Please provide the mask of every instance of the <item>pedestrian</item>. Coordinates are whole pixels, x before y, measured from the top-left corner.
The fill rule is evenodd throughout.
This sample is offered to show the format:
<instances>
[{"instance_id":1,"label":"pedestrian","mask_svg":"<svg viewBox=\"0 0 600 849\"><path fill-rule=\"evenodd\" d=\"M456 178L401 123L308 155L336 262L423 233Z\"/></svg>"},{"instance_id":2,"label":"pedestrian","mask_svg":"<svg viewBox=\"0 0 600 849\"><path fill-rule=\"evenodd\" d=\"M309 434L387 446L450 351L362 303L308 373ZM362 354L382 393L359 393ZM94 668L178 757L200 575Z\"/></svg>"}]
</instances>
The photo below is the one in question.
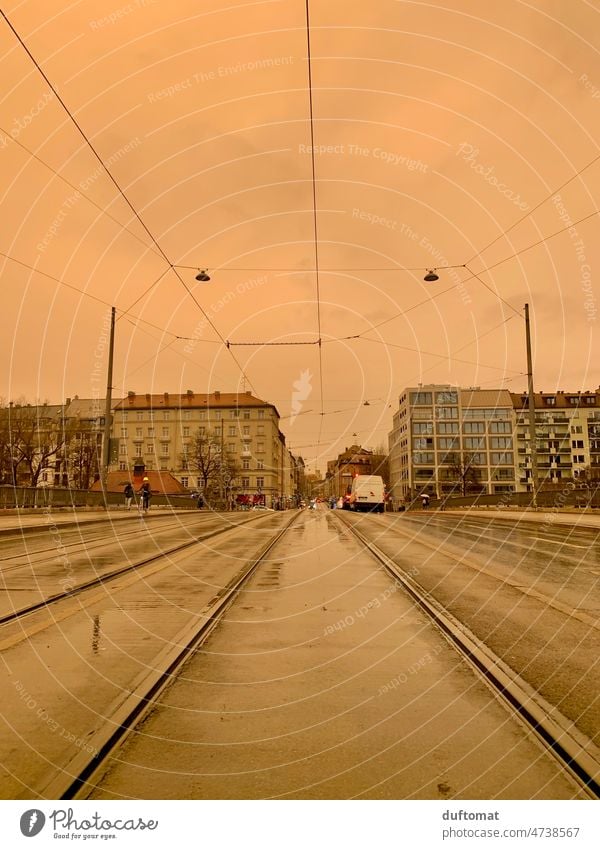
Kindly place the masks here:
<instances>
[{"instance_id":1,"label":"pedestrian","mask_svg":"<svg viewBox=\"0 0 600 849\"><path fill-rule=\"evenodd\" d=\"M204 506L204 499L202 494L201 493L198 495L197 502L197 508L201 510Z\"/></svg>"},{"instance_id":2,"label":"pedestrian","mask_svg":"<svg viewBox=\"0 0 600 849\"><path fill-rule=\"evenodd\" d=\"M128 482L124 488L125 505L127 510L130 510L134 495L134 491L130 481Z\"/></svg>"},{"instance_id":3,"label":"pedestrian","mask_svg":"<svg viewBox=\"0 0 600 849\"><path fill-rule=\"evenodd\" d=\"M429 495L426 493L422 493L420 497L421 497L422 501L422 509L427 509L429 505Z\"/></svg>"},{"instance_id":4,"label":"pedestrian","mask_svg":"<svg viewBox=\"0 0 600 849\"><path fill-rule=\"evenodd\" d=\"M144 477L142 485L138 493L141 497L141 501L140 505L143 512L147 512L149 507L149 503L151 495L151 490L148 477Z\"/></svg>"}]
</instances>

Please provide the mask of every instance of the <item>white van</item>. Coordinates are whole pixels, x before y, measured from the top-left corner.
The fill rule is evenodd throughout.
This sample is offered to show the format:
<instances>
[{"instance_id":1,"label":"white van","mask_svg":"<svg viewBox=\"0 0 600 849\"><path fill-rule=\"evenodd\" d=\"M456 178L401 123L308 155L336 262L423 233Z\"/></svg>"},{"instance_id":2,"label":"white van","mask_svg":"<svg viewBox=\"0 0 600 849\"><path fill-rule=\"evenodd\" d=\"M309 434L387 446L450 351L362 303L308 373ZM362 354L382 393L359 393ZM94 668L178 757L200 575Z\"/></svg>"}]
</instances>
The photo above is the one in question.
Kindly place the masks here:
<instances>
[{"instance_id":1,"label":"white van","mask_svg":"<svg viewBox=\"0 0 600 849\"><path fill-rule=\"evenodd\" d=\"M350 508L357 511L374 512L384 512L384 498L385 488L382 476L370 475L358 475L353 479L352 488L352 492L350 498Z\"/></svg>"}]
</instances>

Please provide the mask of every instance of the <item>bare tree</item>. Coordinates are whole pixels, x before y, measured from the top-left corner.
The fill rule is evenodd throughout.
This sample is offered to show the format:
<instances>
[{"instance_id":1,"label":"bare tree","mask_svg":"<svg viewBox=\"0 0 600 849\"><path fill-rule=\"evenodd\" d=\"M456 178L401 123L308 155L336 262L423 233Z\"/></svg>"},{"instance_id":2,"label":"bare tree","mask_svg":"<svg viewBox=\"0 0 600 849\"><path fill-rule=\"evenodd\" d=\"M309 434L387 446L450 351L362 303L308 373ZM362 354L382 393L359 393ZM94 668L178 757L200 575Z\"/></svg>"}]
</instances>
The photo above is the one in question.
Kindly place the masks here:
<instances>
[{"instance_id":1,"label":"bare tree","mask_svg":"<svg viewBox=\"0 0 600 849\"><path fill-rule=\"evenodd\" d=\"M199 429L181 456L181 465L183 469L193 470L202 481L202 489L206 494L214 483L218 484L220 480L221 468L221 443L213 437L206 435Z\"/></svg>"},{"instance_id":2,"label":"bare tree","mask_svg":"<svg viewBox=\"0 0 600 849\"><path fill-rule=\"evenodd\" d=\"M68 431L59 408L54 410L46 404L38 406L14 406L9 408L9 420L14 478L16 482L19 466L24 465L28 468L29 485L36 487L43 471L53 467L68 438Z\"/></svg>"},{"instance_id":3,"label":"bare tree","mask_svg":"<svg viewBox=\"0 0 600 849\"><path fill-rule=\"evenodd\" d=\"M474 461L476 456L471 452L452 452L445 456L444 464L448 466L451 478L456 482L457 487L463 496L466 496L470 490L479 490L481 486L480 479L480 472Z\"/></svg>"},{"instance_id":4,"label":"bare tree","mask_svg":"<svg viewBox=\"0 0 600 849\"><path fill-rule=\"evenodd\" d=\"M74 487L80 489L88 489L100 476L100 465L101 443L97 433L83 429L80 423L76 421L69 427L73 432L70 439L67 452L69 473Z\"/></svg>"}]
</instances>

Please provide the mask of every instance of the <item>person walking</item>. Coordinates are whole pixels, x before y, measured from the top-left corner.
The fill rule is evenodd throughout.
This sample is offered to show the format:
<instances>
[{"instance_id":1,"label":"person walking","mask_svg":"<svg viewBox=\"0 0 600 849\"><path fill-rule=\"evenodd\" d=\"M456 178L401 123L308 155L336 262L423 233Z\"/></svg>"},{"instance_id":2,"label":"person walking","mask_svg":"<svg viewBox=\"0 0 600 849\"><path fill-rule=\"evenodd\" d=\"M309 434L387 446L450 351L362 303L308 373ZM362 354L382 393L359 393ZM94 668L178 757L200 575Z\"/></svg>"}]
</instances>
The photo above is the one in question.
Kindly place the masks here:
<instances>
[{"instance_id":1,"label":"person walking","mask_svg":"<svg viewBox=\"0 0 600 849\"><path fill-rule=\"evenodd\" d=\"M149 503L151 495L151 491L148 477L144 477L143 480L142 485L138 493L141 497L140 507L143 512L147 513L149 507Z\"/></svg>"},{"instance_id":2,"label":"person walking","mask_svg":"<svg viewBox=\"0 0 600 849\"><path fill-rule=\"evenodd\" d=\"M134 495L134 491L130 481L128 482L124 489L125 505L127 510L131 510L131 506L133 499Z\"/></svg>"},{"instance_id":3,"label":"person walking","mask_svg":"<svg viewBox=\"0 0 600 849\"><path fill-rule=\"evenodd\" d=\"M420 497L421 497L422 501L422 509L427 509L429 505L429 501L430 499L428 494L426 493L422 493Z\"/></svg>"}]
</instances>

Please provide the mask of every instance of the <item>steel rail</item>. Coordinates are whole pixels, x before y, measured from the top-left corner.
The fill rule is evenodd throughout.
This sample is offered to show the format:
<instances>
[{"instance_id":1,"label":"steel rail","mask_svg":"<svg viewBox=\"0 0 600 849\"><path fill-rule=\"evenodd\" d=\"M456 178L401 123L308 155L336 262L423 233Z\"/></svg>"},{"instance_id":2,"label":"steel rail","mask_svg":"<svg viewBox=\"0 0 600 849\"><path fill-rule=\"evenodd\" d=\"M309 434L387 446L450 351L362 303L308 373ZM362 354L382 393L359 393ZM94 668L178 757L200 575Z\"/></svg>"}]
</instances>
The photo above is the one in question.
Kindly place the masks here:
<instances>
[{"instance_id":1,"label":"steel rail","mask_svg":"<svg viewBox=\"0 0 600 849\"><path fill-rule=\"evenodd\" d=\"M115 578L144 567L173 554L177 554L210 538L234 531L238 528L247 524L255 524L261 519L269 518L273 514L269 514L243 520L231 526L213 531L196 538L161 551L154 555L147 557L105 573L65 591L49 596L44 599L0 617L0 626L14 622L58 602L74 597L92 588L101 586Z\"/></svg>"},{"instance_id":2,"label":"steel rail","mask_svg":"<svg viewBox=\"0 0 600 849\"><path fill-rule=\"evenodd\" d=\"M558 760L584 790L590 798L600 799L600 751L588 737L573 727L572 723L541 696L436 600L350 522L338 514L333 514L390 574L398 581L411 597L490 687L495 695L512 709L526 726Z\"/></svg>"},{"instance_id":3,"label":"steel rail","mask_svg":"<svg viewBox=\"0 0 600 849\"><path fill-rule=\"evenodd\" d=\"M112 716L106 720L104 725L85 738L87 745L94 753L81 750L62 771L38 791L40 797L65 800L86 797L96 786L97 780L105 771L107 761L111 754L122 745L124 740L155 706L158 697L177 675L187 660L209 636L220 622L225 612L271 550L282 538L299 515L295 511L291 518L230 581L225 587L216 594L198 614L201 623L195 622L185 628L156 659L152 671L142 673L134 683L130 692Z\"/></svg>"}]
</instances>

